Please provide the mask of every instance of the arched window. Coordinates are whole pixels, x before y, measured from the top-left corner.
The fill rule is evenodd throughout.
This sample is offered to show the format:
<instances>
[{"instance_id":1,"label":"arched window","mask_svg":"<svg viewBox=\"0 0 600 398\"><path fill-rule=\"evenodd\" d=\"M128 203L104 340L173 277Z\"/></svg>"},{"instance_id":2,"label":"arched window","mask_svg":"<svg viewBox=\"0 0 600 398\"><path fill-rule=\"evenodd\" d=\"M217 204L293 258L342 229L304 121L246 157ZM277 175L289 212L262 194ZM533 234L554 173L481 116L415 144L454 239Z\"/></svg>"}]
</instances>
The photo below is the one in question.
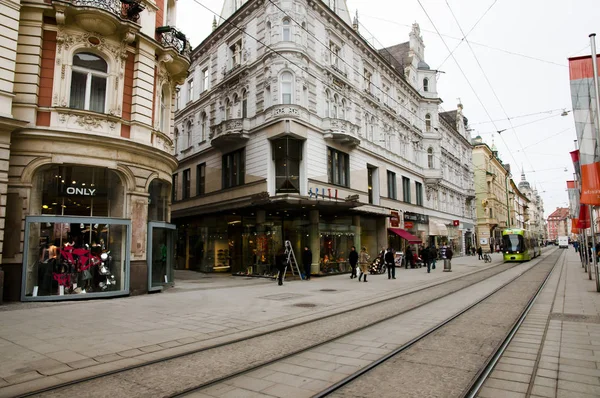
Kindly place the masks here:
<instances>
[{"instance_id":1,"label":"arched window","mask_svg":"<svg viewBox=\"0 0 600 398\"><path fill-rule=\"evenodd\" d=\"M281 88L282 98L281 100L282 104L292 104L292 87L293 77L290 72L283 72L280 77L281 81Z\"/></svg>"},{"instance_id":2,"label":"arched window","mask_svg":"<svg viewBox=\"0 0 600 398\"><path fill-rule=\"evenodd\" d=\"M330 94L329 90L326 90L325 93L325 101L326 101L325 105L325 109L326 113L325 117L331 117L331 101Z\"/></svg>"},{"instance_id":3,"label":"arched window","mask_svg":"<svg viewBox=\"0 0 600 398\"><path fill-rule=\"evenodd\" d=\"M169 110L167 100L169 96L168 93L168 87L164 86L160 93L159 101L160 99L159 127L160 131L164 133L168 132L170 119Z\"/></svg>"},{"instance_id":4,"label":"arched window","mask_svg":"<svg viewBox=\"0 0 600 398\"><path fill-rule=\"evenodd\" d=\"M334 118L338 118L338 102L339 100L337 94L334 94L333 101L333 112L332 117Z\"/></svg>"},{"instance_id":5,"label":"arched window","mask_svg":"<svg viewBox=\"0 0 600 398\"><path fill-rule=\"evenodd\" d=\"M428 168L432 169L433 167L434 169L434 159L433 148L429 147L427 151L428 157Z\"/></svg>"},{"instance_id":6,"label":"arched window","mask_svg":"<svg viewBox=\"0 0 600 398\"><path fill-rule=\"evenodd\" d=\"M242 118L247 118L247 91L245 90L243 90L242 95Z\"/></svg>"},{"instance_id":7,"label":"arched window","mask_svg":"<svg viewBox=\"0 0 600 398\"><path fill-rule=\"evenodd\" d=\"M201 142L206 140L206 134L207 126L206 124L207 120L206 113L203 112L201 115L200 121L201 125L201 135L200 140Z\"/></svg>"},{"instance_id":8,"label":"arched window","mask_svg":"<svg viewBox=\"0 0 600 398\"><path fill-rule=\"evenodd\" d=\"M376 120L374 116L371 119L370 127L369 140L372 141L374 140L375 135L375 131Z\"/></svg>"},{"instance_id":9,"label":"arched window","mask_svg":"<svg viewBox=\"0 0 600 398\"><path fill-rule=\"evenodd\" d=\"M283 19L282 24L282 40L285 41L291 41L290 20L288 19Z\"/></svg>"},{"instance_id":10,"label":"arched window","mask_svg":"<svg viewBox=\"0 0 600 398\"><path fill-rule=\"evenodd\" d=\"M431 130L431 116L430 114L426 114L425 117L425 122L426 132L430 132Z\"/></svg>"},{"instance_id":11,"label":"arched window","mask_svg":"<svg viewBox=\"0 0 600 398\"><path fill-rule=\"evenodd\" d=\"M228 99L227 98L225 105L225 120L227 120L231 119L231 101Z\"/></svg>"},{"instance_id":12,"label":"arched window","mask_svg":"<svg viewBox=\"0 0 600 398\"><path fill-rule=\"evenodd\" d=\"M426 92L428 92L428 88L429 82L427 78L424 78L423 81L423 90Z\"/></svg>"},{"instance_id":13,"label":"arched window","mask_svg":"<svg viewBox=\"0 0 600 398\"><path fill-rule=\"evenodd\" d=\"M77 109L88 110L96 112L103 113L105 109L108 65L105 60L95 54L82 52L74 55L72 69L70 95L70 107Z\"/></svg>"},{"instance_id":14,"label":"arched window","mask_svg":"<svg viewBox=\"0 0 600 398\"><path fill-rule=\"evenodd\" d=\"M366 137L368 136L368 131L369 119L369 115L370 114L366 113L364 115L364 125L363 136Z\"/></svg>"},{"instance_id":15,"label":"arched window","mask_svg":"<svg viewBox=\"0 0 600 398\"><path fill-rule=\"evenodd\" d=\"M189 121L187 123L187 147L190 147L192 144L192 123L193 122Z\"/></svg>"},{"instance_id":16,"label":"arched window","mask_svg":"<svg viewBox=\"0 0 600 398\"><path fill-rule=\"evenodd\" d=\"M346 117L346 103L344 99L342 99L340 109L340 117L341 119L345 119Z\"/></svg>"},{"instance_id":17,"label":"arched window","mask_svg":"<svg viewBox=\"0 0 600 398\"><path fill-rule=\"evenodd\" d=\"M234 94L233 99L233 112L232 110L233 117L237 118L240 117L239 106L239 98L237 94Z\"/></svg>"}]
</instances>

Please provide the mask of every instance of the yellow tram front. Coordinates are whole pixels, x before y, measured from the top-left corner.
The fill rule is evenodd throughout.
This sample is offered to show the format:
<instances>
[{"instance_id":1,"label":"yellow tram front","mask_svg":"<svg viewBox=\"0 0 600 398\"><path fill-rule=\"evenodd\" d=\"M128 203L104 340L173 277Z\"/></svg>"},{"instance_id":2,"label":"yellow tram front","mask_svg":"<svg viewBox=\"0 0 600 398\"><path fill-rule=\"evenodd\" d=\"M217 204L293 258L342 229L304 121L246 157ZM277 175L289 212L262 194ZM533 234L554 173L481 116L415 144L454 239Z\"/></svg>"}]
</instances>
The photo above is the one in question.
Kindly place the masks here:
<instances>
[{"instance_id":1,"label":"yellow tram front","mask_svg":"<svg viewBox=\"0 0 600 398\"><path fill-rule=\"evenodd\" d=\"M512 229L506 229L502 231L503 248L502 248L504 261L511 262L521 262L530 260L540 254L539 246L535 238L531 237L527 230L514 228Z\"/></svg>"}]
</instances>

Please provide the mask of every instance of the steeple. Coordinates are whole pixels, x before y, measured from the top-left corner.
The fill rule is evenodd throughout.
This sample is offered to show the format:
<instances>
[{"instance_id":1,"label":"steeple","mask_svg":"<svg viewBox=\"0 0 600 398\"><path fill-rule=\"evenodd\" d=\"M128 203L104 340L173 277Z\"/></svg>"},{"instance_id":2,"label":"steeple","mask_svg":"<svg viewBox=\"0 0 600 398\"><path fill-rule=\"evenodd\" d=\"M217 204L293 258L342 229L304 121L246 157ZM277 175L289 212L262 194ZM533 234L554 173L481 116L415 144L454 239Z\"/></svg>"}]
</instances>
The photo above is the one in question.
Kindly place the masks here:
<instances>
[{"instance_id":1,"label":"steeple","mask_svg":"<svg viewBox=\"0 0 600 398\"><path fill-rule=\"evenodd\" d=\"M356 10L356 13L353 22L352 26L355 31L358 32L359 30L358 12L358 10Z\"/></svg>"},{"instance_id":2,"label":"steeple","mask_svg":"<svg viewBox=\"0 0 600 398\"><path fill-rule=\"evenodd\" d=\"M215 17L214 15L212 25L212 30L214 31L217 27L216 15Z\"/></svg>"},{"instance_id":3,"label":"steeple","mask_svg":"<svg viewBox=\"0 0 600 398\"><path fill-rule=\"evenodd\" d=\"M227 19L231 16L246 3L249 1L247 0L224 0L224 1L218 24L221 24Z\"/></svg>"}]
</instances>

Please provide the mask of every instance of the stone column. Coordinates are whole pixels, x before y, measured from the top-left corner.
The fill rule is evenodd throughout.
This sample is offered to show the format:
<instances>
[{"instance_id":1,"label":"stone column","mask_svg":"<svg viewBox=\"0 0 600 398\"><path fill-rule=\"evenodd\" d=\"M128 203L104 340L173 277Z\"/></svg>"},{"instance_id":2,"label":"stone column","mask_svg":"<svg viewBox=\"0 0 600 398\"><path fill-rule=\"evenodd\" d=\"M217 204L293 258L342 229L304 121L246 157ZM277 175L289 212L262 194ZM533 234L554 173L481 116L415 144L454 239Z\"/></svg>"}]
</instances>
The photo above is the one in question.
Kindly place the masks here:
<instances>
[{"instance_id":1,"label":"stone column","mask_svg":"<svg viewBox=\"0 0 600 398\"><path fill-rule=\"evenodd\" d=\"M147 292L148 286L148 270L147 257L148 227L147 221L149 193L134 192L129 194L129 201L130 205L128 213L132 223L131 239L130 270L130 290L131 294L142 294Z\"/></svg>"},{"instance_id":2,"label":"stone column","mask_svg":"<svg viewBox=\"0 0 600 398\"><path fill-rule=\"evenodd\" d=\"M309 216L310 224L310 233L309 231L310 239L310 243L309 243L312 254L311 274L319 274L320 270L319 268L320 260L320 241L319 218L319 210L310 210Z\"/></svg>"},{"instance_id":3,"label":"stone column","mask_svg":"<svg viewBox=\"0 0 600 398\"><path fill-rule=\"evenodd\" d=\"M378 248L377 246L377 252L378 254L382 247L387 248L388 244L387 237L387 228L386 221L387 221L385 217L380 217L376 219L377 239Z\"/></svg>"}]
</instances>

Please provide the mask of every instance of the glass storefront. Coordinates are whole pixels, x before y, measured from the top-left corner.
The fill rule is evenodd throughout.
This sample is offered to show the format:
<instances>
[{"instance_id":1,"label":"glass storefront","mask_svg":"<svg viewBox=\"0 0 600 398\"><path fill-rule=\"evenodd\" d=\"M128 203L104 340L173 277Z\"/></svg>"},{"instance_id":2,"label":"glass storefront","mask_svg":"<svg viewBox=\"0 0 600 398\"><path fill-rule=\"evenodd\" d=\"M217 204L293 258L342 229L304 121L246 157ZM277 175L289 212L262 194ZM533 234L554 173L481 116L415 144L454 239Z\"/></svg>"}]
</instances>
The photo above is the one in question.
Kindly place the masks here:
<instances>
[{"instance_id":1,"label":"glass storefront","mask_svg":"<svg viewBox=\"0 0 600 398\"><path fill-rule=\"evenodd\" d=\"M148 291L159 290L165 285L173 285L174 279L174 270L173 263L174 259L173 250L175 239L176 229L175 225L158 222L150 222L148 226L149 239L148 258L149 269L148 276Z\"/></svg>"},{"instance_id":2,"label":"glass storefront","mask_svg":"<svg viewBox=\"0 0 600 398\"><path fill-rule=\"evenodd\" d=\"M127 294L129 290L129 257L131 221L123 219L125 199L124 187L118 175L110 170L98 167L53 165L38 171L34 177L30 205L30 215L26 219L21 300L56 300L68 298L82 298L91 295L109 296Z\"/></svg>"},{"instance_id":3,"label":"glass storefront","mask_svg":"<svg viewBox=\"0 0 600 398\"><path fill-rule=\"evenodd\" d=\"M128 263L130 222L125 220L98 218L42 216L27 216L26 223L25 259L22 292L22 300L75 298L94 294L105 295L128 294Z\"/></svg>"},{"instance_id":4,"label":"glass storefront","mask_svg":"<svg viewBox=\"0 0 600 398\"><path fill-rule=\"evenodd\" d=\"M322 220L327 222L319 223L320 239L320 254L319 271L323 274L350 272L350 266L348 263L348 256L351 248L354 244L356 231L356 227L352 225L352 221L351 217L335 217ZM356 251L360 251L359 247Z\"/></svg>"}]
</instances>

